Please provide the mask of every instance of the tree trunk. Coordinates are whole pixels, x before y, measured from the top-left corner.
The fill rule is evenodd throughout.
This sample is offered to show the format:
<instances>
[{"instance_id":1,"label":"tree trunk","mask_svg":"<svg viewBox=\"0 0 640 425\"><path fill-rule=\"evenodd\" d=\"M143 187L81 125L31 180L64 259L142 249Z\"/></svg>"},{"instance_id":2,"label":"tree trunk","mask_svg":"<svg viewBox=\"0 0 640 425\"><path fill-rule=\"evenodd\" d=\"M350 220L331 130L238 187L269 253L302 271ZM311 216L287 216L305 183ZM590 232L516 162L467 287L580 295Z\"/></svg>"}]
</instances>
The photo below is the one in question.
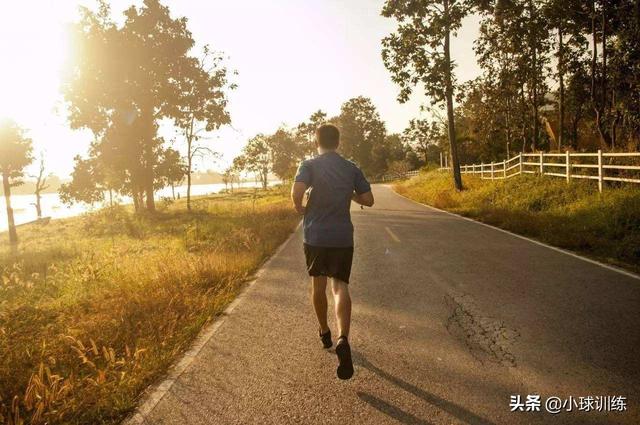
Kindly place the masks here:
<instances>
[{"instance_id":1,"label":"tree trunk","mask_svg":"<svg viewBox=\"0 0 640 425\"><path fill-rule=\"evenodd\" d=\"M140 208L139 195L136 190L132 194L133 201L134 205L134 209L137 214L140 210Z\"/></svg>"},{"instance_id":2,"label":"tree trunk","mask_svg":"<svg viewBox=\"0 0 640 425\"><path fill-rule=\"evenodd\" d=\"M262 186L265 191L268 187L268 169L266 168L265 167L262 171L261 175L262 181Z\"/></svg>"},{"instance_id":3,"label":"tree trunk","mask_svg":"<svg viewBox=\"0 0 640 425\"><path fill-rule=\"evenodd\" d=\"M614 150L617 144L618 132L618 126L622 118L622 114L617 108L615 111L614 117L612 121L610 133L611 141L611 149ZM612 93L612 102L615 102L615 89Z\"/></svg>"},{"instance_id":4,"label":"tree trunk","mask_svg":"<svg viewBox=\"0 0 640 425\"><path fill-rule=\"evenodd\" d=\"M452 171L455 187L458 191L463 190L463 188L458 157L454 115L453 102L453 92L451 70L450 43L450 27L449 0L443 0L444 9L445 31L444 47L445 69L445 92L447 107L448 131L452 164Z\"/></svg>"},{"instance_id":5,"label":"tree trunk","mask_svg":"<svg viewBox=\"0 0 640 425\"><path fill-rule=\"evenodd\" d=\"M9 239L10 244L13 246L17 245L18 241L17 233L14 218L13 210L11 206L11 198L9 178L7 174L3 174L3 187L8 221Z\"/></svg>"},{"instance_id":6,"label":"tree trunk","mask_svg":"<svg viewBox=\"0 0 640 425\"><path fill-rule=\"evenodd\" d=\"M532 55L532 66L533 70L532 72L533 110L533 129L532 152L536 150L537 144L539 137L539 113L538 108L539 104L538 93L538 77L537 70L538 72L537 47L537 38L535 32L535 18L534 8L532 0L529 0L530 22L531 27L530 30L530 39Z\"/></svg>"},{"instance_id":7,"label":"tree trunk","mask_svg":"<svg viewBox=\"0 0 640 425\"><path fill-rule=\"evenodd\" d=\"M606 45L607 39L607 31L606 18L607 20L606 0L602 0L601 30L602 28L602 68L601 91L603 110L610 113L610 104L608 101L607 90L607 86L608 72L607 68L608 50Z\"/></svg>"},{"instance_id":8,"label":"tree trunk","mask_svg":"<svg viewBox=\"0 0 640 425\"><path fill-rule=\"evenodd\" d=\"M192 168L192 158L189 154L187 169L188 167L187 176L187 210L191 212L191 196Z\"/></svg>"},{"instance_id":9,"label":"tree trunk","mask_svg":"<svg viewBox=\"0 0 640 425\"><path fill-rule=\"evenodd\" d=\"M528 137L526 112L527 104L525 97L524 88L524 84L520 88L520 100L521 106L520 104L521 116L521 132L522 144L521 153L527 153L527 141Z\"/></svg>"},{"instance_id":10,"label":"tree trunk","mask_svg":"<svg viewBox=\"0 0 640 425\"><path fill-rule=\"evenodd\" d=\"M597 44L596 21L596 13L595 0L591 0L591 24L592 46L592 51L591 64L590 69L591 73L590 77L591 81L590 94L591 98L595 108L596 98L596 78L597 50Z\"/></svg>"},{"instance_id":11,"label":"tree trunk","mask_svg":"<svg viewBox=\"0 0 640 425\"><path fill-rule=\"evenodd\" d=\"M151 171L151 177L149 177L150 182L147 182L146 193L146 206L148 211L151 212L155 212L154 187L153 189L153 174Z\"/></svg>"},{"instance_id":12,"label":"tree trunk","mask_svg":"<svg viewBox=\"0 0 640 425\"><path fill-rule=\"evenodd\" d=\"M509 97L507 97L506 102L507 107L505 113L505 122L506 144L506 156L508 160L510 158L511 144L511 102Z\"/></svg>"},{"instance_id":13,"label":"tree trunk","mask_svg":"<svg viewBox=\"0 0 640 425\"><path fill-rule=\"evenodd\" d=\"M187 167L187 210L191 212L191 188L192 166L192 148L193 134L194 118L192 117L189 130L187 130L187 158L188 162Z\"/></svg>"},{"instance_id":14,"label":"tree trunk","mask_svg":"<svg viewBox=\"0 0 640 425\"><path fill-rule=\"evenodd\" d=\"M144 151L145 171L144 175L145 180L144 185L144 191L146 195L146 207L149 212L155 212L154 187L154 168L156 160L153 147L155 134L153 108L146 106L142 108L141 117L144 124L143 147Z\"/></svg>"},{"instance_id":15,"label":"tree trunk","mask_svg":"<svg viewBox=\"0 0 640 425\"><path fill-rule=\"evenodd\" d=\"M602 22L602 35L603 57L603 72L601 78L601 91L599 99L596 87L597 44L597 37L596 24L597 18L596 13L595 0L592 0L591 6L592 6L591 26L592 38L591 81L591 99L592 105L595 115L595 121L597 130L600 137L600 144L604 149L608 149L610 145L610 138L608 132L605 130L603 121L605 108L606 96L606 40L606 26L605 21L606 17L605 6L603 3Z\"/></svg>"},{"instance_id":16,"label":"tree trunk","mask_svg":"<svg viewBox=\"0 0 640 425\"><path fill-rule=\"evenodd\" d=\"M564 131L565 113L565 99L564 76L564 51L563 34L562 21L558 26L558 40L559 44L558 51L558 66L559 88L559 120L558 143L558 149L561 150L564 143L564 137L565 129Z\"/></svg>"},{"instance_id":17,"label":"tree trunk","mask_svg":"<svg viewBox=\"0 0 640 425\"><path fill-rule=\"evenodd\" d=\"M40 219L42 218L41 199L41 196L39 190L37 190L35 196L36 194L36 204L37 218Z\"/></svg>"},{"instance_id":18,"label":"tree trunk","mask_svg":"<svg viewBox=\"0 0 640 425\"><path fill-rule=\"evenodd\" d=\"M579 148L578 147L578 141L579 137L578 133L579 129L579 123L581 119L581 115L577 113L576 113L573 118L571 122L571 146L575 149Z\"/></svg>"}]
</instances>

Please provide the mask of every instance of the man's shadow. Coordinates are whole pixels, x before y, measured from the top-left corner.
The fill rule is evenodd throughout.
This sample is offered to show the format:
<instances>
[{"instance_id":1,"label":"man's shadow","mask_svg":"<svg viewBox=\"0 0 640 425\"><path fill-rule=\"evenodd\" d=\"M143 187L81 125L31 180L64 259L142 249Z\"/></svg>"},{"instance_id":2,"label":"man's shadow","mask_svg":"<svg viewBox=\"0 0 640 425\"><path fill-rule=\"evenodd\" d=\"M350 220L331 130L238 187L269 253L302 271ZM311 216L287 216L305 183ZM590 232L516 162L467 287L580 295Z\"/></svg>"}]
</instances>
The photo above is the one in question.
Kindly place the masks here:
<instances>
[{"instance_id":1,"label":"man's shadow","mask_svg":"<svg viewBox=\"0 0 640 425\"><path fill-rule=\"evenodd\" d=\"M459 405L443 399L390 374L369 362L361 353L354 351L353 356L355 364L364 368L428 403L466 423L476 425L495 425L495 423L472 412ZM357 392L358 397L369 405L404 424L410 424L427 425L431 423L417 417L370 394L363 392Z\"/></svg>"}]
</instances>

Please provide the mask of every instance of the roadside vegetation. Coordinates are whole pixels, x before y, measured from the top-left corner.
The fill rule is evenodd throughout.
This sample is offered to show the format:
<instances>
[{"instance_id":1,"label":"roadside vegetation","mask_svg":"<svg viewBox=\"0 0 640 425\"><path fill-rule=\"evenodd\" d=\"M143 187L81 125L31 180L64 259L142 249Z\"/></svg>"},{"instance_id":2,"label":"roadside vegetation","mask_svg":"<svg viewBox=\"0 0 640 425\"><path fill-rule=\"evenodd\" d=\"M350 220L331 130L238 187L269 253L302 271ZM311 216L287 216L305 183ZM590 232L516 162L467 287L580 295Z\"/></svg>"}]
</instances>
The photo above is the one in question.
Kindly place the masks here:
<instances>
[{"instance_id":1,"label":"roadside vegetation","mask_svg":"<svg viewBox=\"0 0 640 425\"><path fill-rule=\"evenodd\" d=\"M52 221L49 225L31 224L20 228L21 242L16 253L8 247L8 233L0 233L0 423L71 424L117 423L133 409L140 393L163 374L175 358L186 349L202 327L216 318L257 268L289 235L299 220L282 191L271 190L264 192L247 191L192 199L192 213L187 213L186 202L163 203L155 214L135 214L132 207L116 206L74 218Z\"/></svg>"},{"instance_id":2,"label":"roadside vegetation","mask_svg":"<svg viewBox=\"0 0 640 425\"><path fill-rule=\"evenodd\" d=\"M455 190L450 174L434 170L423 172L419 176L394 185L397 192L419 202L459 214L563 248L579 252L602 261L621 266L640 273L640 189L631 186L609 187L601 195L593 182L573 181L568 185L564 180L551 177L516 176L505 181L492 181L470 176L464 178L466 190L459 192Z\"/></svg>"}]
</instances>

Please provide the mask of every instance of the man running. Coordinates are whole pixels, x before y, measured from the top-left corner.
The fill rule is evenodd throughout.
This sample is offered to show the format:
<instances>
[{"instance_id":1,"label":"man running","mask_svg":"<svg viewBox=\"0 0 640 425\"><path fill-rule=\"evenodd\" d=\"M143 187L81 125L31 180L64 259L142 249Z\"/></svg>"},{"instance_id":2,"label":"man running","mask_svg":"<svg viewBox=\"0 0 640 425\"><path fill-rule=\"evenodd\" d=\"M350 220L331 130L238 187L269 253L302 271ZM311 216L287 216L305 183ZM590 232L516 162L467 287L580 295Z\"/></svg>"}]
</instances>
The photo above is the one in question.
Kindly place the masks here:
<instances>
[{"instance_id":1,"label":"man running","mask_svg":"<svg viewBox=\"0 0 640 425\"><path fill-rule=\"evenodd\" d=\"M296 176L291 195L296 211L304 215L303 225L304 233L304 249L308 273L312 279L312 301L319 324L319 334L324 348L330 348L333 344L327 320L327 298L326 294L327 278L331 278L339 336L336 346L336 352L339 362L336 375L341 379L350 379L353 374L353 367L348 339L351 315L351 301L348 287L353 255L353 227L350 215L350 205L352 200L361 205L372 207L374 200L370 185L359 168L353 163L341 157L336 151L340 142L340 134L337 126L326 124L316 129L316 145L319 155L313 158L302 162ZM307 204L303 206L304 193L311 188Z\"/></svg>"}]
</instances>

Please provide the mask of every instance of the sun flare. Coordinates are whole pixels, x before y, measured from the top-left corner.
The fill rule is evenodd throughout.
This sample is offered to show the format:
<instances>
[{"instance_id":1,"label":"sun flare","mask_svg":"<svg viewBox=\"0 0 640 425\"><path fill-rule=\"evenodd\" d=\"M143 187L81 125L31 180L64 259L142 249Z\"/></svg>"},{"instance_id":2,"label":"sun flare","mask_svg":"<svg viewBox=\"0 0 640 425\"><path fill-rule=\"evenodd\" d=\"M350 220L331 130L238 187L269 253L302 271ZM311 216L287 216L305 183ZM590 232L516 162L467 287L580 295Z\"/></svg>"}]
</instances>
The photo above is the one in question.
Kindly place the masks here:
<instances>
[{"instance_id":1,"label":"sun flare","mask_svg":"<svg viewBox=\"0 0 640 425\"><path fill-rule=\"evenodd\" d=\"M25 124L40 123L47 119L58 98L59 88L60 69L69 51L62 18L64 14L58 7L54 8L52 2L5 2L0 7L0 14L2 21L0 27L0 55L4 65L0 69L0 116L9 117Z\"/></svg>"}]
</instances>

